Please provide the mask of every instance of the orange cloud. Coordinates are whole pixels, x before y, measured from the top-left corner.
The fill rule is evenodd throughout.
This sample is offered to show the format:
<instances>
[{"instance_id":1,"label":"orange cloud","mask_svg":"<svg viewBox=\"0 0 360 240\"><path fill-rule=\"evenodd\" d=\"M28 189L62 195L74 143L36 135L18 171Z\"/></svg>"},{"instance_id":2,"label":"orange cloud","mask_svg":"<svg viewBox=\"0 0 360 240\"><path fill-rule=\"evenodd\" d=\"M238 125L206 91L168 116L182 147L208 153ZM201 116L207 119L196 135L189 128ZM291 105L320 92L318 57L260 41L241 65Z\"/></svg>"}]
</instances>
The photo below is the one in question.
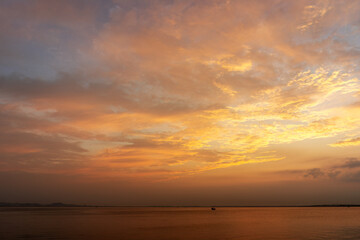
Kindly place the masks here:
<instances>
[{"instance_id":1,"label":"orange cloud","mask_svg":"<svg viewBox=\"0 0 360 240\"><path fill-rule=\"evenodd\" d=\"M355 146L360 145L360 139L359 137L357 138L351 138L347 139L331 144L329 145L333 147L338 147Z\"/></svg>"},{"instance_id":2,"label":"orange cloud","mask_svg":"<svg viewBox=\"0 0 360 240\"><path fill-rule=\"evenodd\" d=\"M97 12L101 4L89 5L81 15L77 14L82 5L61 4L52 1L31 6L25 4L20 7L25 15L19 20L28 22L28 34L14 29L11 34L24 40L23 53L34 52L37 67L43 64L39 59L49 55L59 57L64 52L74 54L79 61L71 68L53 63L62 71L54 79L40 78L18 74L0 74L1 132L13 141L1 140L0 149L6 165L18 167L25 162L31 162L35 169L45 171L59 164L89 175L140 177L146 176L158 180L255 163L265 163L287 161L289 157L274 150L277 146L318 139L329 141L331 137L351 136L359 129L359 114L354 110L349 111L347 106L356 106L359 101L360 84L358 71L354 69L358 60L356 22L360 4L338 3L325 1L311 5L304 1L274 3L270 1L186 1L137 3L130 1L114 1L109 9L101 13ZM330 146L358 145L358 138L342 140ZM42 44L55 48L59 45L56 39L65 45L53 52L48 52ZM51 23L46 30L40 30L43 22ZM2 31L11 27L1 23ZM87 38L86 45L80 40Z\"/></svg>"}]
</instances>

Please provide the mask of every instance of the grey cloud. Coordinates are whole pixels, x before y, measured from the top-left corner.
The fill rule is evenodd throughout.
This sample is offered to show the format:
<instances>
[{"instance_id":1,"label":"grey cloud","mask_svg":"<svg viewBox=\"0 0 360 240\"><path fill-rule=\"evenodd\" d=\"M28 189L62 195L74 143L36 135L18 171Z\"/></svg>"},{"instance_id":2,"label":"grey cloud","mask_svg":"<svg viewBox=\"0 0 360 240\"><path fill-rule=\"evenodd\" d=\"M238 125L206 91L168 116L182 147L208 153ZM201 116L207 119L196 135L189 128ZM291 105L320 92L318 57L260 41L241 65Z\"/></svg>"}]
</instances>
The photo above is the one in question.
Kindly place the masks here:
<instances>
[{"instance_id":1,"label":"grey cloud","mask_svg":"<svg viewBox=\"0 0 360 240\"><path fill-rule=\"evenodd\" d=\"M360 183L360 171L355 171L357 172L352 172L348 173L343 176L342 175L342 180L348 182L353 182Z\"/></svg>"},{"instance_id":2,"label":"grey cloud","mask_svg":"<svg viewBox=\"0 0 360 240\"><path fill-rule=\"evenodd\" d=\"M319 168L312 168L314 169L310 169L306 171L304 177L311 177L315 179L324 175L324 172Z\"/></svg>"},{"instance_id":3,"label":"grey cloud","mask_svg":"<svg viewBox=\"0 0 360 240\"><path fill-rule=\"evenodd\" d=\"M165 90L156 94L157 85L140 85L136 82L128 83L89 80L87 76L76 74L61 74L56 81L45 81L17 75L4 76L0 76L0 93L4 96L10 97L30 103L37 101L38 105L42 104L44 108L51 108L57 110L57 114L61 116L61 114L70 115L75 118L83 116L86 114L95 114L109 112L110 106L120 106L127 111L148 113L158 115L167 115L178 114L222 107L222 104L213 100L208 102L206 99L210 99L210 96L199 96L196 102L192 100L197 96L182 95L170 95ZM80 105L91 106L92 109L85 112L72 111L65 108L64 105L64 104L81 103ZM183 89L184 94L187 91ZM157 86L161 89L163 87Z\"/></svg>"},{"instance_id":4,"label":"grey cloud","mask_svg":"<svg viewBox=\"0 0 360 240\"><path fill-rule=\"evenodd\" d=\"M336 179L342 172L338 170L337 171L333 170L329 170L331 171L327 172L327 176L332 179Z\"/></svg>"},{"instance_id":5,"label":"grey cloud","mask_svg":"<svg viewBox=\"0 0 360 240\"><path fill-rule=\"evenodd\" d=\"M358 178L359 172L354 172L353 169L356 169L360 167L360 160L357 158L349 158L345 160L344 159L344 163L340 165L333 165L332 167L314 168L311 169L285 170L275 172L278 174L291 175L298 175L302 174L305 178L309 178L310 177L314 179L324 178L335 179L341 181L354 181Z\"/></svg>"},{"instance_id":6,"label":"grey cloud","mask_svg":"<svg viewBox=\"0 0 360 240\"><path fill-rule=\"evenodd\" d=\"M314 169L300 170L286 170L275 172L279 174L290 175L302 175L306 178L310 177L316 179L322 177L328 177L331 179L336 179L342 172L338 170L329 169L313 168Z\"/></svg>"},{"instance_id":7,"label":"grey cloud","mask_svg":"<svg viewBox=\"0 0 360 240\"><path fill-rule=\"evenodd\" d=\"M274 172L277 174L286 175L292 175L296 174L294 175L301 174L305 174L303 173L307 170L280 170L282 171L278 171Z\"/></svg>"},{"instance_id":8,"label":"grey cloud","mask_svg":"<svg viewBox=\"0 0 360 240\"><path fill-rule=\"evenodd\" d=\"M350 168L348 169L359 168L360 166L360 160L357 158L349 158L349 159L345 161L346 162L338 167L341 168Z\"/></svg>"}]
</instances>

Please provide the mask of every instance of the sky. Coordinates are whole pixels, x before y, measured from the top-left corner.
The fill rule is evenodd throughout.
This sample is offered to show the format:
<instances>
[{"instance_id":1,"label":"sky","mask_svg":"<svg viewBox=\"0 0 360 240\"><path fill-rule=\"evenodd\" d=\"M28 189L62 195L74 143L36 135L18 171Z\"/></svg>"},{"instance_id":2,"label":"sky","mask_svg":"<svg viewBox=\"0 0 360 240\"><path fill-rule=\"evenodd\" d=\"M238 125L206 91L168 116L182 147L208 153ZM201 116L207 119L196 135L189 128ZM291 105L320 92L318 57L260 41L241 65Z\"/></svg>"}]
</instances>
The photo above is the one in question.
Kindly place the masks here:
<instances>
[{"instance_id":1,"label":"sky","mask_svg":"<svg viewBox=\"0 0 360 240\"><path fill-rule=\"evenodd\" d=\"M0 202L58 202L132 206L153 205L257 205L360 204L360 2L355 0L342 1L330 0L307 1L267 0L165 0L161 1L115 0L104 1L80 0L1 0L0 8Z\"/></svg>"}]
</instances>

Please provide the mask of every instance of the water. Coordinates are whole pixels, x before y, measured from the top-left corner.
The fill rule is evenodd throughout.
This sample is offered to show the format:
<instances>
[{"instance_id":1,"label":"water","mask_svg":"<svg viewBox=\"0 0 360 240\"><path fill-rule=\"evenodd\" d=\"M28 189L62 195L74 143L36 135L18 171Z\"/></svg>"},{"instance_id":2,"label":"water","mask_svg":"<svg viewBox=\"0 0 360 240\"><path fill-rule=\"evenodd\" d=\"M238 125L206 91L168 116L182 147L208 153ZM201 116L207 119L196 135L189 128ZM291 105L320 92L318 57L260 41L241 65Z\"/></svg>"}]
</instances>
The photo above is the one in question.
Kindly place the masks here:
<instances>
[{"instance_id":1,"label":"water","mask_svg":"<svg viewBox=\"0 0 360 240\"><path fill-rule=\"evenodd\" d=\"M135 239L148 240L154 239L159 240L194 239L199 240L232 239L243 240L284 239L288 240L313 239L360 239L360 208L330 208L324 207L298 208L294 207L272 208L217 208L216 212L206 208L112 208L0 208L0 240L15 239L56 239L97 240L118 239L131 240Z\"/></svg>"}]
</instances>

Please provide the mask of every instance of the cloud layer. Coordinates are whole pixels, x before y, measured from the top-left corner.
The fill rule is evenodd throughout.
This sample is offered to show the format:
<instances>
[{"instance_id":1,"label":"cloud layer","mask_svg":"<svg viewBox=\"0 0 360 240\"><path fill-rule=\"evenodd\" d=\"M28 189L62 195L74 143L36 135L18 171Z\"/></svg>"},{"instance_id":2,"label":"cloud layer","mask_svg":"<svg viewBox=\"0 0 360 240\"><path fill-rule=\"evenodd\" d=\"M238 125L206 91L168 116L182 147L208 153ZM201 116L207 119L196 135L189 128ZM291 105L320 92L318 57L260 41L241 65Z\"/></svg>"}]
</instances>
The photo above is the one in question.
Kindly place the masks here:
<instances>
[{"instance_id":1,"label":"cloud layer","mask_svg":"<svg viewBox=\"0 0 360 240\"><path fill-rule=\"evenodd\" d=\"M287 169L298 169L306 179L341 175L345 180L347 168L342 167L341 174L331 170L325 173L322 169L339 164L336 157L357 158L360 132L359 23L360 2L354 1L153 1L75 1L2 1L0 11L0 39L0 131L0 166L2 171L21 171L35 173L79 174L91 178L124 178L130 181L164 181L229 168L227 174L236 176L231 167L254 164L256 169L249 172L249 181L259 181L258 173L272 171L275 179L282 179ZM290 155L294 145L306 152L303 157ZM276 165L271 171L262 164L271 162ZM287 174L288 179L294 180L293 174ZM326 162L313 159L326 158ZM346 162L352 166L358 162Z\"/></svg>"}]
</instances>

